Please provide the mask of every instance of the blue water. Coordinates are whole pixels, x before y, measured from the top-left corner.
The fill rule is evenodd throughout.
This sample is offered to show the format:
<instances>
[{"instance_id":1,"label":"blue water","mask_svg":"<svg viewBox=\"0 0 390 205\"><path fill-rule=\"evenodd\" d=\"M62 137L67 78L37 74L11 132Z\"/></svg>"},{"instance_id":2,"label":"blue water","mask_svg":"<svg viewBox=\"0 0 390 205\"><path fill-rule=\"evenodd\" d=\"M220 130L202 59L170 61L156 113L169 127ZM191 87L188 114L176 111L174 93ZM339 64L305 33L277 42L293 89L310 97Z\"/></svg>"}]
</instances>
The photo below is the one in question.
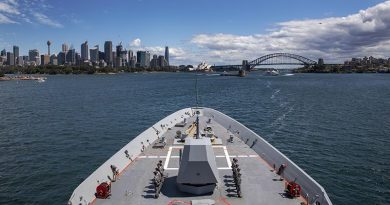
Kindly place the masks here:
<instances>
[{"instance_id":1,"label":"blue water","mask_svg":"<svg viewBox=\"0 0 390 205\"><path fill-rule=\"evenodd\" d=\"M152 73L146 74L90 75L67 75L49 76L45 84L32 81L14 81L0 82L0 204L35 204L40 205L65 204L73 191L83 180L114 153L134 137L154 123L169 114L179 109L195 105L194 88L194 74L184 73ZM203 75L199 76L199 88L201 105L217 109L233 117L258 133L294 161L325 188L334 204L390 204L390 75L372 74L298 74L290 76L267 77L257 73L252 73L246 78L211 76Z\"/></svg>"}]
</instances>

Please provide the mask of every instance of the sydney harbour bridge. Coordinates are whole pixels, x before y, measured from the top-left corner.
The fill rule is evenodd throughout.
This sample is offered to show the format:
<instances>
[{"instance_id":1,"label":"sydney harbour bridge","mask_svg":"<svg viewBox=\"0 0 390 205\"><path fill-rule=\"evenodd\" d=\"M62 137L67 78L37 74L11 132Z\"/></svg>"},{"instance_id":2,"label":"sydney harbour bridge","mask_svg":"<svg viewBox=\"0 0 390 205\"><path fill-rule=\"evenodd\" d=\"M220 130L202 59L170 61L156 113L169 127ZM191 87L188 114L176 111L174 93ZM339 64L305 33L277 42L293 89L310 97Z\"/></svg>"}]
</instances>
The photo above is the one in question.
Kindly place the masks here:
<instances>
[{"instance_id":1,"label":"sydney harbour bridge","mask_svg":"<svg viewBox=\"0 0 390 205\"><path fill-rule=\"evenodd\" d=\"M319 64L323 64L323 60L320 59L319 62L317 62L308 58L299 55L287 53L272 53L274 54L270 54L262 56L256 59L251 61L243 60L242 64L238 65L228 65L216 66L212 66L212 69L217 70L245 70L247 71L256 70L256 66L272 66L276 65L278 66L282 65L295 66L293 65L300 66L306 66L304 67L314 66Z\"/></svg>"}]
</instances>

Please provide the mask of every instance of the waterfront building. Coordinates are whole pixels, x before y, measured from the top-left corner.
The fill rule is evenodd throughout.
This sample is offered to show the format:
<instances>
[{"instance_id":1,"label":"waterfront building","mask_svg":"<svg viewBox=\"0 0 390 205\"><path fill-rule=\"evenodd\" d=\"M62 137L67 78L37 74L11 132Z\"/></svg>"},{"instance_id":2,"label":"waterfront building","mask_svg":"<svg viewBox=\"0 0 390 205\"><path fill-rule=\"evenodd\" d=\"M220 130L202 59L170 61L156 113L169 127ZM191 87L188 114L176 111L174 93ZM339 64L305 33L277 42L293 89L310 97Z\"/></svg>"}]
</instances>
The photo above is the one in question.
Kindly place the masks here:
<instances>
[{"instance_id":1,"label":"waterfront building","mask_svg":"<svg viewBox=\"0 0 390 205\"><path fill-rule=\"evenodd\" d=\"M70 65L75 65L76 63L76 54L75 49L70 49L66 54L66 63Z\"/></svg>"},{"instance_id":2,"label":"waterfront building","mask_svg":"<svg viewBox=\"0 0 390 205\"><path fill-rule=\"evenodd\" d=\"M167 45L165 48L165 59L167 63L168 67L169 65L169 49Z\"/></svg>"},{"instance_id":3,"label":"waterfront building","mask_svg":"<svg viewBox=\"0 0 390 205\"><path fill-rule=\"evenodd\" d=\"M93 47L95 48L90 49L90 61L94 63L100 62L99 61L99 47L97 46Z\"/></svg>"},{"instance_id":4,"label":"waterfront building","mask_svg":"<svg viewBox=\"0 0 390 205\"><path fill-rule=\"evenodd\" d=\"M56 55L54 54L50 56L50 64L53 65L58 65L58 60Z\"/></svg>"},{"instance_id":5,"label":"waterfront building","mask_svg":"<svg viewBox=\"0 0 390 205\"><path fill-rule=\"evenodd\" d=\"M7 65L12 66L16 65L15 64L15 61L14 54L10 52L7 52Z\"/></svg>"},{"instance_id":6,"label":"waterfront building","mask_svg":"<svg viewBox=\"0 0 390 205\"><path fill-rule=\"evenodd\" d=\"M123 47L121 43L120 44L116 46L116 53L117 57L120 57L121 51L122 53Z\"/></svg>"},{"instance_id":7,"label":"waterfront building","mask_svg":"<svg viewBox=\"0 0 390 205\"><path fill-rule=\"evenodd\" d=\"M36 59L38 58L39 60L39 51L36 49L31 49L33 50L29 50L29 61L34 62L38 61ZM37 65L39 65L38 63Z\"/></svg>"},{"instance_id":8,"label":"waterfront building","mask_svg":"<svg viewBox=\"0 0 390 205\"><path fill-rule=\"evenodd\" d=\"M158 58L158 66L163 68L167 66L168 66L168 64L164 56L160 55Z\"/></svg>"},{"instance_id":9,"label":"waterfront building","mask_svg":"<svg viewBox=\"0 0 390 205\"><path fill-rule=\"evenodd\" d=\"M0 56L6 56L6 49L4 49L0 52Z\"/></svg>"},{"instance_id":10,"label":"waterfront building","mask_svg":"<svg viewBox=\"0 0 390 205\"><path fill-rule=\"evenodd\" d=\"M128 50L128 60L130 61L134 55L133 56L133 51L132 50Z\"/></svg>"},{"instance_id":11,"label":"waterfront building","mask_svg":"<svg viewBox=\"0 0 390 205\"><path fill-rule=\"evenodd\" d=\"M41 64L39 65L48 65L50 62L50 56L48 55L41 55Z\"/></svg>"},{"instance_id":12,"label":"waterfront building","mask_svg":"<svg viewBox=\"0 0 390 205\"><path fill-rule=\"evenodd\" d=\"M19 56L19 47L14 45L13 47L14 61L15 65L19 65L19 60L18 62Z\"/></svg>"},{"instance_id":13,"label":"waterfront building","mask_svg":"<svg viewBox=\"0 0 390 205\"><path fill-rule=\"evenodd\" d=\"M65 43L63 44L62 45L62 52L67 53L68 49L68 45Z\"/></svg>"},{"instance_id":14,"label":"waterfront building","mask_svg":"<svg viewBox=\"0 0 390 205\"><path fill-rule=\"evenodd\" d=\"M140 67L145 68L149 68L150 64L150 55L149 51L137 51L137 65Z\"/></svg>"},{"instance_id":15,"label":"waterfront building","mask_svg":"<svg viewBox=\"0 0 390 205\"><path fill-rule=\"evenodd\" d=\"M136 56L132 56L129 60L128 65L130 68L135 68L136 66L136 62L137 64L136 60Z\"/></svg>"},{"instance_id":16,"label":"waterfront building","mask_svg":"<svg viewBox=\"0 0 390 205\"><path fill-rule=\"evenodd\" d=\"M104 59L108 66L112 66L113 62L112 46L112 41L106 41L104 45L104 49L105 57Z\"/></svg>"},{"instance_id":17,"label":"waterfront building","mask_svg":"<svg viewBox=\"0 0 390 205\"><path fill-rule=\"evenodd\" d=\"M88 41L85 41L85 42L81 44L81 59L82 61L89 60L88 49Z\"/></svg>"},{"instance_id":18,"label":"waterfront building","mask_svg":"<svg viewBox=\"0 0 390 205\"><path fill-rule=\"evenodd\" d=\"M60 51L57 57L57 61L58 65L64 65L66 61L66 56L65 52L61 51L61 53Z\"/></svg>"},{"instance_id":19,"label":"waterfront building","mask_svg":"<svg viewBox=\"0 0 390 205\"><path fill-rule=\"evenodd\" d=\"M160 67L158 64L158 56L157 55L153 55L153 57L151 61L150 62L150 67L152 68L156 68Z\"/></svg>"},{"instance_id":20,"label":"waterfront building","mask_svg":"<svg viewBox=\"0 0 390 205\"><path fill-rule=\"evenodd\" d=\"M76 52L75 55L75 61L74 65L78 65L77 66L81 65L81 61L82 62L80 53Z\"/></svg>"},{"instance_id":21,"label":"waterfront building","mask_svg":"<svg viewBox=\"0 0 390 205\"><path fill-rule=\"evenodd\" d=\"M103 51L99 51L99 61L104 60L105 60L105 53Z\"/></svg>"}]
</instances>

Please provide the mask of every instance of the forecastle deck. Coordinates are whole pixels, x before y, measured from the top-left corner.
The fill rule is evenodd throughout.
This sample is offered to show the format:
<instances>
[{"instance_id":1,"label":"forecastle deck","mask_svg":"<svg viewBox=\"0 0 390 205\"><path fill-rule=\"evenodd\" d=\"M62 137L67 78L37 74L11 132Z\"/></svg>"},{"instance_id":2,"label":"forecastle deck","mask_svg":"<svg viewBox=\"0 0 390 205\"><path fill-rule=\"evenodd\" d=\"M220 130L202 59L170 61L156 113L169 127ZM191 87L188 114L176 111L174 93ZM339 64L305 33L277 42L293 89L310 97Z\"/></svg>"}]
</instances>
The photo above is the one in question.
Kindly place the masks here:
<instances>
[{"instance_id":1,"label":"forecastle deck","mask_svg":"<svg viewBox=\"0 0 390 205\"><path fill-rule=\"evenodd\" d=\"M209 199L218 204L295 204L308 203L332 204L323 188L289 159L260 137L244 126L231 118L215 110L207 108L200 108L196 109L188 108L176 112L160 121L137 137L114 155L77 187L70 199L71 204L180 204L189 204L201 199ZM213 147L220 180L213 194L202 196L194 196L180 192L175 185L179 166L179 151L183 148L183 144L176 142L175 137L178 130L184 134L195 119L194 115L195 111L200 111L200 128L207 126L211 127L214 133L220 140ZM107 199L95 199L96 186L103 182L110 182L109 176L113 176L109 165L114 165L120 170L116 181L111 183L112 191L111 197ZM154 198L153 172L159 159L163 161L164 166L167 177L164 182L159 199ZM237 197L232 177L231 161L234 157L238 159L242 175L242 198ZM286 181L296 180L302 187L302 197L293 199L286 196L285 191ZM278 167L283 163L288 165L284 173L284 181L280 181L280 176L276 174L273 165ZM153 143L160 137L165 137L167 143L164 148L152 148ZM186 120L184 127L174 127L178 123L184 121ZM234 135L234 143L228 142L230 135Z\"/></svg>"}]
</instances>

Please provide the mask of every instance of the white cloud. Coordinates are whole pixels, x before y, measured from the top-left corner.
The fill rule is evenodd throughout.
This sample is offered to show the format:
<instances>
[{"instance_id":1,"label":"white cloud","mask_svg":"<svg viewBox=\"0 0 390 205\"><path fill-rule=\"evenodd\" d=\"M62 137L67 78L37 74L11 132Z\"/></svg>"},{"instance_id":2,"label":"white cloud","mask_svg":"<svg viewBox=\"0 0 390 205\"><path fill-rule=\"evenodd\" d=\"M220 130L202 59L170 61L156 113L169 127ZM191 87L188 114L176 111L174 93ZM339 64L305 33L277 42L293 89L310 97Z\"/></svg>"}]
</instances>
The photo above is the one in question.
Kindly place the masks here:
<instances>
[{"instance_id":1,"label":"white cloud","mask_svg":"<svg viewBox=\"0 0 390 205\"><path fill-rule=\"evenodd\" d=\"M133 40L130 44L131 47L140 47L141 45L141 39L137 38Z\"/></svg>"},{"instance_id":2,"label":"white cloud","mask_svg":"<svg viewBox=\"0 0 390 205\"><path fill-rule=\"evenodd\" d=\"M11 24L18 23L10 19L6 16L0 13L0 24Z\"/></svg>"},{"instance_id":3,"label":"white cloud","mask_svg":"<svg viewBox=\"0 0 390 205\"><path fill-rule=\"evenodd\" d=\"M38 22L45 25L52 26L50 27L62 28L63 26L62 24L56 21L51 19L47 16L41 13L34 13L33 15Z\"/></svg>"},{"instance_id":4,"label":"white cloud","mask_svg":"<svg viewBox=\"0 0 390 205\"><path fill-rule=\"evenodd\" d=\"M18 15L20 14L20 12L17 7L18 4L13 1L7 1L3 2L0 2L0 12L11 14Z\"/></svg>"},{"instance_id":5,"label":"white cloud","mask_svg":"<svg viewBox=\"0 0 390 205\"><path fill-rule=\"evenodd\" d=\"M390 45L390 1L386 1L375 6L346 17L336 17L319 19L303 20L297 20L278 23L276 29L270 30L265 34L244 35L222 34L203 34L195 35L191 41L201 49L205 50L204 58L212 62L237 63L244 59L252 60L265 54L276 52L288 52L302 55L314 59L322 57L329 61L336 62L341 62L347 58L374 54L380 57L387 56L390 52L390 47L385 45Z\"/></svg>"}]
</instances>

